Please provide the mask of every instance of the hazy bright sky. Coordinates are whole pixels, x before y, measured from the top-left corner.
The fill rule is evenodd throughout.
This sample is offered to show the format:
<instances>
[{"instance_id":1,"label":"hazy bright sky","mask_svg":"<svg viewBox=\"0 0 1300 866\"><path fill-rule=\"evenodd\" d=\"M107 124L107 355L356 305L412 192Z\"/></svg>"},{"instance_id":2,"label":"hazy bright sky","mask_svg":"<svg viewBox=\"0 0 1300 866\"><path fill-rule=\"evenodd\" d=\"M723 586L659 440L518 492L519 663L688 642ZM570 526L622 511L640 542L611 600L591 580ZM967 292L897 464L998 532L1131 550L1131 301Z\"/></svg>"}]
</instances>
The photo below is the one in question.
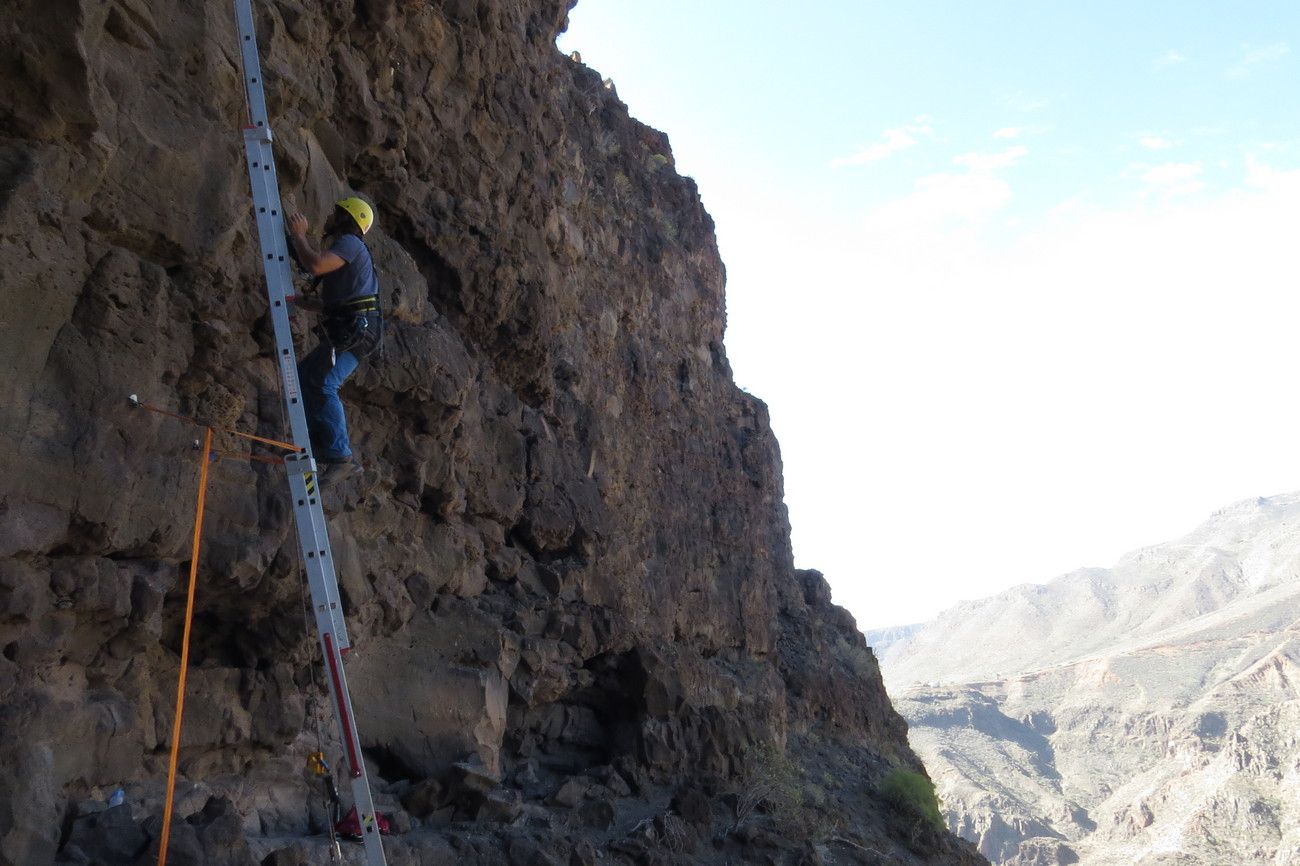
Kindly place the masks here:
<instances>
[{"instance_id":1,"label":"hazy bright sky","mask_svg":"<svg viewBox=\"0 0 1300 866\"><path fill-rule=\"evenodd\" d=\"M1130 548L1175 538L1230 501L1300 487L1300 2L937 0L813 0L800 4L742 0L581 0L559 45L611 79L635 117L670 134L678 170L697 179L728 270L728 350L739 384L767 401L782 449L796 561L825 571L835 596L867 628L924 620L957 601L1086 566L1109 565Z\"/></svg>"}]
</instances>

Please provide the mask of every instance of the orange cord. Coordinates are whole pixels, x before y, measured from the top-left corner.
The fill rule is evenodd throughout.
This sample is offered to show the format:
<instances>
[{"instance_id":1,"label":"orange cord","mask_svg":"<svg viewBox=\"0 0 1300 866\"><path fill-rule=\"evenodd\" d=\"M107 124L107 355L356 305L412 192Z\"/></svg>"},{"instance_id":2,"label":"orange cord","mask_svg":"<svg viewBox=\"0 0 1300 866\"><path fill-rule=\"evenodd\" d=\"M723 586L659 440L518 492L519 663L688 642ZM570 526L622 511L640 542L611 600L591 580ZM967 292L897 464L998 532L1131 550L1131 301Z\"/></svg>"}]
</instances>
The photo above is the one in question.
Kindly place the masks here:
<instances>
[{"instance_id":1,"label":"orange cord","mask_svg":"<svg viewBox=\"0 0 1300 866\"><path fill-rule=\"evenodd\" d=\"M219 449L212 449L212 454L218 457L229 458L264 463L272 465L284 465L284 460L281 458L258 454L227 451Z\"/></svg>"},{"instance_id":2,"label":"orange cord","mask_svg":"<svg viewBox=\"0 0 1300 866\"><path fill-rule=\"evenodd\" d=\"M133 405L151 412L173 418L197 426L203 427L210 431L214 430L227 433L253 441L258 442L292 452L300 452L305 450L293 444L248 433L234 429L206 424L195 418L175 413L135 400L133 394Z\"/></svg>"},{"instance_id":3,"label":"orange cord","mask_svg":"<svg viewBox=\"0 0 1300 866\"><path fill-rule=\"evenodd\" d=\"M208 478L209 456L212 444L213 428L206 427L203 450L200 459L200 473L193 538L187 601L184 622L176 701L167 781L165 806L157 866L165 866L172 819L174 791L182 723L191 631L195 597L205 499Z\"/></svg>"}]
</instances>

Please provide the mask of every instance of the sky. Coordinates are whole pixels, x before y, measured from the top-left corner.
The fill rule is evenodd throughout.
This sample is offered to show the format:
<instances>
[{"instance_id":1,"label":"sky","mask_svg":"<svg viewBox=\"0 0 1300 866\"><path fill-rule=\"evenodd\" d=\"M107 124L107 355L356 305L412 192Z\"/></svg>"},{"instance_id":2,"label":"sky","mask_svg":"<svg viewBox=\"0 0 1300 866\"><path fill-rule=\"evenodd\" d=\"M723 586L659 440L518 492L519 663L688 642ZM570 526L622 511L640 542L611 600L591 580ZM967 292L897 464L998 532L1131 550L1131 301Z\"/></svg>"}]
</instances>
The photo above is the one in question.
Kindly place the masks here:
<instances>
[{"instance_id":1,"label":"sky","mask_svg":"<svg viewBox=\"0 0 1300 866\"><path fill-rule=\"evenodd\" d=\"M609 78L635 117L670 134L677 171L694 178L714 220L728 276L726 345L738 385L766 401L781 445L796 564L825 572L835 597L865 629L923 621L953 604L1089 566L1109 566L1128 550L1177 538L1230 502L1300 488L1300 3L1121 0L939 2L935 0L812 0L796 7L766 0L580 0L557 44Z\"/></svg>"}]
</instances>

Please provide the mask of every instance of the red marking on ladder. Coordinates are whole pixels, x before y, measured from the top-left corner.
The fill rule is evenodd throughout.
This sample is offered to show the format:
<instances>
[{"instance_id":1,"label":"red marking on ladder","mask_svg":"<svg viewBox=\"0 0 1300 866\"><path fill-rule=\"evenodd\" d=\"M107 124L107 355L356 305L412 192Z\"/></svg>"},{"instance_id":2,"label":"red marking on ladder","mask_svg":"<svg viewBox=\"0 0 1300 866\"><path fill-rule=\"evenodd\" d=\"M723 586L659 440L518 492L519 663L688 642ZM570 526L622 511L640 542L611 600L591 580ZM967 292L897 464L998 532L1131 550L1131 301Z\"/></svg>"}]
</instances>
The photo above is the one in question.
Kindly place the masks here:
<instances>
[{"instance_id":1,"label":"red marking on ladder","mask_svg":"<svg viewBox=\"0 0 1300 866\"><path fill-rule=\"evenodd\" d=\"M355 732L344 692L332 635L327 631L323 637L326 659L329 666L337 708L346 743L351 777L357 778L363 775L359 759Z\"/></svg>"}]
</instances>

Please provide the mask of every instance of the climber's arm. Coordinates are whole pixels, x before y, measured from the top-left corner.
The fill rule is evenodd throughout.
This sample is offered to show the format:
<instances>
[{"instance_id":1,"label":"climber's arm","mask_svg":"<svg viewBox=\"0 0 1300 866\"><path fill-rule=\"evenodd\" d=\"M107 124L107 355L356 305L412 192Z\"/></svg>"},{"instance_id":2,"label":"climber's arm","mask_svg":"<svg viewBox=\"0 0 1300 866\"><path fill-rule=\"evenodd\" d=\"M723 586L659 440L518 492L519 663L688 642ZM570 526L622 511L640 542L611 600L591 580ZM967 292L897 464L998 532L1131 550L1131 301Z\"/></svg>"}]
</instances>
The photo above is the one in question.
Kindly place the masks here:
<instances>
[{"instance_id":1,"label":"climber's arm","mask_svg":"<svg viewBox=\"0 0 1300 866\"><path fill-rule=\"evenodd\" d=\"M314 276L321 276L342 268L347 262L331 251L320 252L307 238L308 222L302 213L293 213L289 219L290 238L302 267Z\"/></svg>"}]
</instances>

